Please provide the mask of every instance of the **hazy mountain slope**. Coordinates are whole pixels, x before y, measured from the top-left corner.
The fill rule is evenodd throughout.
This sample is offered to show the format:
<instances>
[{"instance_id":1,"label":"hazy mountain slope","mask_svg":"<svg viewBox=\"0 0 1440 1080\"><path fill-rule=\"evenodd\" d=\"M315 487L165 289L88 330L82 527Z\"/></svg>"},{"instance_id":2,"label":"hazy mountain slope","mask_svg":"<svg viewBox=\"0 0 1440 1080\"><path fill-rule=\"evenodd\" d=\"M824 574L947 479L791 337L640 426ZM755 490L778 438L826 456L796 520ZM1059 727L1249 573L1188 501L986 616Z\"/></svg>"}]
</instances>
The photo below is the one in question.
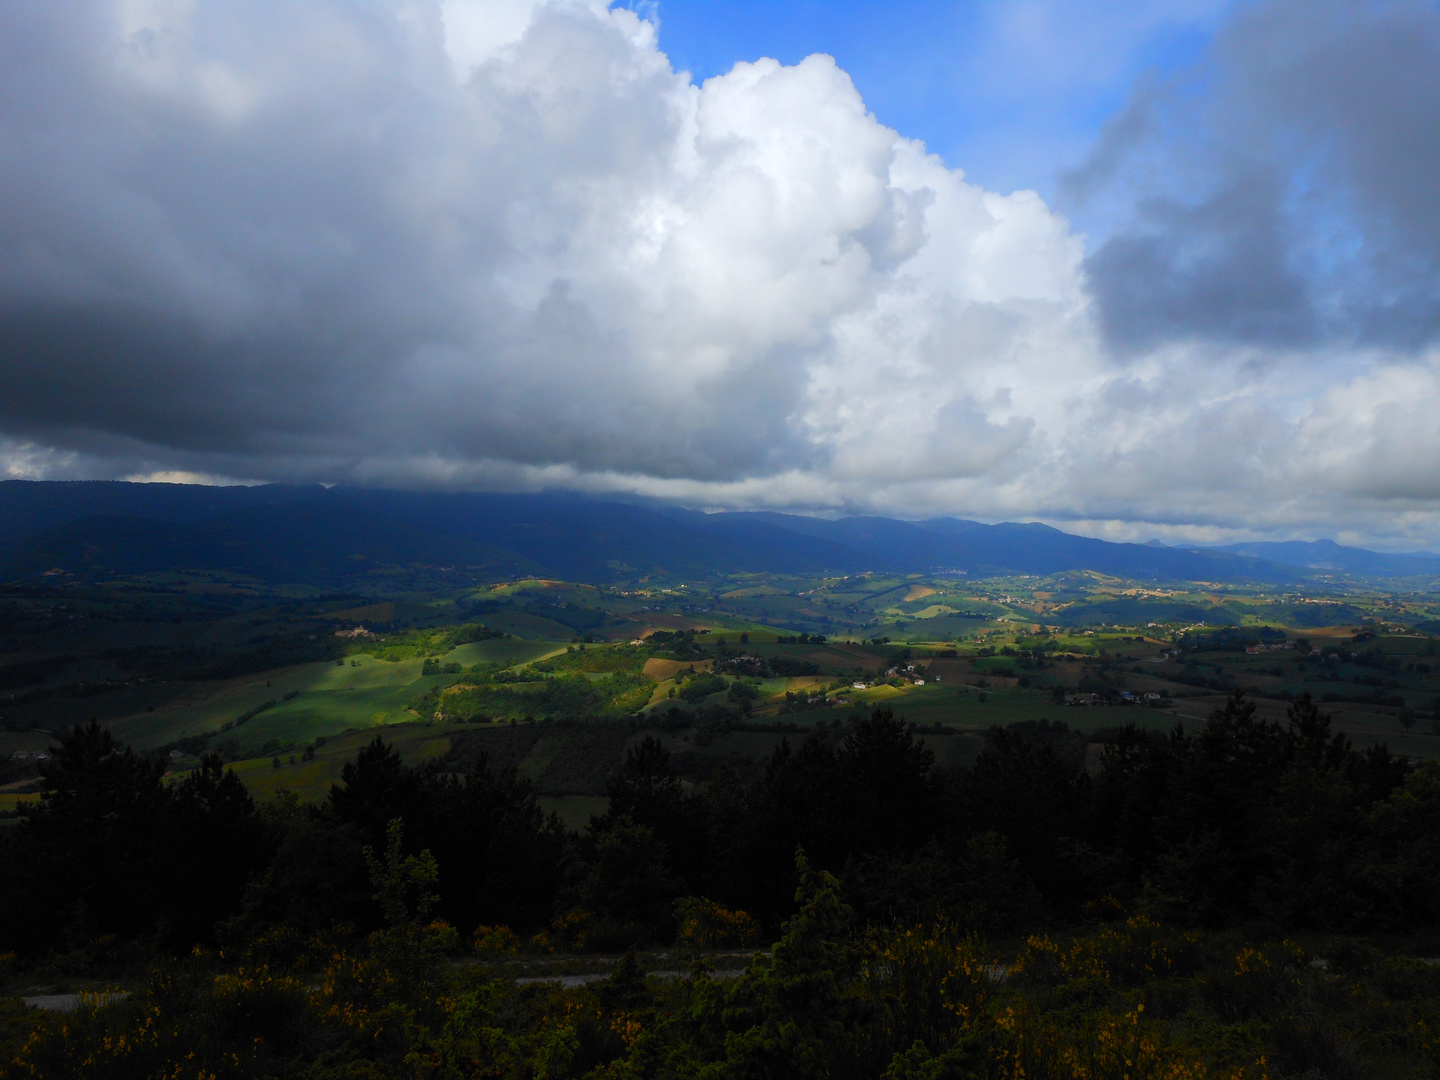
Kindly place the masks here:
<instances>
[{"instance_id":1,"label":"hazy mountain slope","mask_svg":"<svg viewBox=\"0 0 1440 1080\"><path fill-rule=\"evenodd\" d=\"M1285 582L1298 576L1284 565L1239 553L1158 547L1147 544L1117 543L1077 536L1039 523L1002 523L994 525L949 518L937 518L917 523L923 528L970 543L984 564L994 567L1013 567L1017 572L1052 573L1081 568L1127 577L1191 580Z\"/></svg>"},{"instance_id":2,"label":"hazy mountain slope","mask_svg":"<svg viewBox=\"0 0 1440 1080\"><path fill-rule=\"evenodd\" d=\"M0 483L0 562L14 574L46 568L123 572L176 568L242 570L272 579L333 581L381 564L475 567L478 574L539 574L571 580L608 581L647 575L694 578L713 573L766 572L797 574L879 572L1050 573L1082 569L1141 579L1287 582L1305 577L1307 565L1335 566L1357 574L1440 573L1440 560L1433 556L1387 556L1331 544L1236 545L1221 550L1114 543L1071 535L1041 524L986 524L949 517L916 522L861 516L833 520L769 512L707 514L671 507L609 501L568 494L426 493L312 486L214 487L118 483Z\"/></svg>"},{"instance_id":3,"label":"hazy mountain slope","mask_svg":"<svg viewBox=\"0 0 1440 1080\"><path fill-rule=\"evenodd\" d=\"M852 572L866 571L917 572L978 567L978 553L969 545L930 533L912 523L892 519L864 517L831 520L773 513L737 513L709 514L703 528L735 537L762 533L775 544L812 545L809 551L833 553L832 568Z\"/></svg>"},{"instance_id":4,"label":"hazy mountain slope","mask_svg":"<svg viewBox=\"0 0 1440 1080\"><path fill-rule=\"evenodd\" d=\"M114 517L181 522L197 522L243 508L323 499L328 492L319 485L275 485L222 487L175 484L147 484L111 481L41 482L12 480L0 482L0 557L15 551L48 530L87 517Z\"/></svg>"},{"instance_id":5,"label":"hazy mountain slope","mask_svg":"<svg viewBox=\"0 0 1440 1080\"><path fill-rule=\"evenodd\" d=\"M60 568L79 573L137 573L175 569L236 572L276 581L323 583L341 581L387 566L441 566L473 568L478 575L491 576L533 572L539 567L520 556L467 539L424 532L401 521L384 519L343 503L317 500L235 510L198 522L93 515L55 527L38 536L11 565L20 574Z\"/></svg>"},{"instance_id":6,"label":"hazy mountain slope","mask_svg":"<svg viewBox=\"0 0 1440 1080\"><path fill-rule=\"evenodd\" d=\"M1071 535L1042 524L1001 523L994 525L951 518L940 518L911 523L876 517L857 517L829 520L771 513L713 515L714 519L753 518L814 538L825 538L844 545L861 554L857 561L868 569L914 572L960 570L970 573L1022 573L1047 574L1073 570L1093 570L1119 576L1157 579L1286 582L1299 576L1288 566L1238 554L1122 544Z\"/></svg>"},{"instance_id":7,"label":"hazy mountain slope","mask_svg":"<svg viewBox=\"0 0 1440 1080\"><path fill-rule=\"evenodd\" d=\"M555 494L524 495L412 493L337 488L336 497L380 516L400 517L433 532L464 537L515 552L547 569L552 576L569 580L600 581L648 573L692 577L714 572L757 572L814 573L851 565L855 554L833 544L798 539L770 525L731 529L713 525L706 514L664 514L645 507Z\"/></svg>"},{"instance_id":8,"label":"hazy mountain slope","mask_svg":"<svg viewBox=\"0 0 1440 1080\"><path fill-rule=\"evenodd\" d=\"M1252 542L1205 549L1254 557L1292 566L1315 570L1328 570L1368 576L1402 576L1440 573L1440 556L1427 552L1390 554L1343 546L1330 539L1311 542L1296 541L1280 542Z\"/></svg>"}]
</instances>

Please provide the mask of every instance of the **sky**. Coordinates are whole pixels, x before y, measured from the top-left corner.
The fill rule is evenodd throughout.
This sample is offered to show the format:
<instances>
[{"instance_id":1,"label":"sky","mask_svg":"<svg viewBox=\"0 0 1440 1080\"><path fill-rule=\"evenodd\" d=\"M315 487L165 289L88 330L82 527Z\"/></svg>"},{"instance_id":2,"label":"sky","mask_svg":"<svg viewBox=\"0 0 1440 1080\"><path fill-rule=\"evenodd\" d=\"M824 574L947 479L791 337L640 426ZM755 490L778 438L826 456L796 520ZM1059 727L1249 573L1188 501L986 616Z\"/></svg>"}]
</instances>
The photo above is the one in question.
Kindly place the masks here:
<instances>
[{"instance_id":1,"label":"sky","mask_svg":"<svg viewBox=\"0 0 1440 1080\"><path fill-rule=\"evenodd\" d=\"M681 1L638 10L659 15L660 43L676 69L689 72L697 82L728 72L736 60L768 56L792 65L817 52L829 54L851 78L867 107L880 122L913 139L987 189L1004 192L1030 188L1053 201L1060 172L1081 162L1107 120L1125 105L1136 80L1152 70L1169 71L1197 63L1229 5L1221 0L1111 0L1103 3L999 2L932 3L901 0L887 4L863 3L713 4Z\"/></svg>"},{"instance_id":2,"label":"sky","mask_svg":"<svg viewBox=\"0 0 1440 1080\"><path fill-rule=\"evenodd\" d=\"M1398 550L1440 546L1440 8L1431 0L1199 0L758 5L582 0L23 0L0 7L0 477L309 482L644 495L700 507L1034 520L1106 538L1185 542L1324 537Z\"/></svg>"}]
</instances>

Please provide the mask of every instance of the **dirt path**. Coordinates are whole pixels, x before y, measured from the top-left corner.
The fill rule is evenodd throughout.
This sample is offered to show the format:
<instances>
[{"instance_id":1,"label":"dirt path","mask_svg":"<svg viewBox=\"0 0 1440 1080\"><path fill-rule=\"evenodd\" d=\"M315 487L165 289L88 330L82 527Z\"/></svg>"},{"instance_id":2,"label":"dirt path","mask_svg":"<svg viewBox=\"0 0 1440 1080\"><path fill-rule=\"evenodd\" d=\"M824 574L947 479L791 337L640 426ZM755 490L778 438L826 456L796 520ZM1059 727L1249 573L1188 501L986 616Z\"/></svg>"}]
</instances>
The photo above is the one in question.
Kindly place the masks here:
<instances>
[{"instance_id":1,"label":"dirt path","mask_svg":"<svg viewBox=\"0 0 1440 1080\"><path fill-rule=\"evenodd\" d=\"M610 972L595 972L582 974L522 977L515 980L517 985L548 983L557 984L564 988L577 988L609 978ZM664 979L689 979L691 975L689 971L671 970L657 970L645 972L647 978ZM717 979L737 979L743 974L743 969L724 969L711 972L709 977Z\"/></svg>"},{"instance_id":2,"label":"dirt path","mask_svg":"<svg viewBox=\"0 0 1440 1080\"><path fill-rule=\"evenodd\" d=\"M129 993L121 992L90 994L75 993L25 996L21 1000L28 1006L47 1011L60 1012L74 1012L88 999L98 1004L102 1005L125 998Z\"/></svg>"}]
</instances>

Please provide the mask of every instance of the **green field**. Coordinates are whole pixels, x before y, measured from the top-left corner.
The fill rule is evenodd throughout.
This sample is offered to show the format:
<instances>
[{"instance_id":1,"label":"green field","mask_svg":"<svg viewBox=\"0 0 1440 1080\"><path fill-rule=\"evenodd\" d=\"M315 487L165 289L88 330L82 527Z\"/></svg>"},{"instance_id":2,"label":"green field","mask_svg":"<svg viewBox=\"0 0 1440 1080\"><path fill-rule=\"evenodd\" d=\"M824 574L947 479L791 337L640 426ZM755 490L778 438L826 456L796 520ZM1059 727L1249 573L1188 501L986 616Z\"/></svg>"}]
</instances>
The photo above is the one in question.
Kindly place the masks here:
<instances>
[{"instance_id":1,"label":"green field","mask_svg":"<svg viewBox=\"0 0 1440 1080\"><path fill-rule=\"evenodd\" d=\"M744 574L722 583L614 588L535 580L474 586L455 594L337 598L173 575L95 586L53 585L53 595L27 593L12 601L12 615L35 626L0 663L53 664L0 704L0 756L50 746L52 732L93 716L138 750L163 750L174 770L192 768L201 752L218 749L262 796L285 786L319 799L357 747L382 730L410 760L444 755L453 736L479 717L560 722L606 717L666 731L701 782L715 759L753 769L782 736L770 734L742 752L732 725L790 726L802 733L884 705L922 728L957 732L931 739L942 760L968 761L989 728L1044 719L1086 734L1133 725L1157 731L1196 727L1235 688L1252 695L1261 716L1283 723L1287 700L1310 691L1359 746L1383 742L1408 757L1440 757L1440 607L1431 595L1351 588L1290 590L1123 582L1090 572L1042 578L966 579L862 575L811 579ZM553 800L600 798L604 775L579 759L588 753L612 754L611 742L567 728L533 742L513 763ZM26 796L13 788L37 773L13 766L0 790L0 813ZM388 630L345 638L335 629L389 616ZM692 671L723 675L715 689L686 693ZM1117 704L1123 694L1167 698L1168 708ZM854 690L898 666L900 684ZM1237 634L1287 647L1249 653ZM737 656L761 663L749 674L733 665ZM754 689L736 697L729 690L736 677Z\"/></svg>"},{"instance_id":2,"label":"green field","mask_svg":"<svg viewBox=\"0 0 1440 1080\"><path fill-rule=\"evenodd\" d=\"M114 719L110 724L119 736L139 747L161 745L189 736L221 733L221 728L269 701L277 703L223 734L239 743L242 749L260 746L271 740L306 742L317 736L333 736L352 728L402 722L415 717L405 712L408 702L432 685L451 680L443 676L421 676L421 660L389 663L362 656L347 660L342 668L331 662L303 665L198 688L191 694L153 712Z\"/></svg>"},{"instance_id":3,"label":"green field","mask_svg":"<svg viewBox=\"0 0 1440 1080\"><path fill-rule=\"evenodd\" d=\"M587 827L592 816L603 816L608 806L609 800L602 796L574 795L573 796L541 797L538 802L547 813L555 813L567 828L580 832Z\"/></svg>"},{"instance_id":4,"label":"green field","mask_svg":"<svg viewBox=\"0 0 1440 1080\"><path fill-rule=\"evenodd\" d=\"M39 798L38 793L30 793L0 792L0 811L7 812L13 812L22 804L37 802Z\"/></svg>"},{"instance_id":5,"label":"green field","mask_svg":"<svg viewBox=\"0 0 1440 1080\"><path fill-rule=\"evenodd\" d=\"M190 736L206 734L236 742L243 752L277 742L285 746L308 743L318 736L329 738L348 731L414 721L417 717L409 706L429 689L454 684L460 675L422 675L423 659L384 661L365 654L355 654L341 661L306 664L219 683L199 685L155 710L111 718L110 727L125 740L140 748L165 745ZM438 658L444 663L477 664L524 664L564 649L557 644L510 640L497 640L461 645ZM271 700L275 704L227 731L221 728Z\"/></svg>"},{"instance_id":6,"label":"green field","mask_svg":"<svg viewBox=\"0 0 1440 1080\"><path fill-rule=\"evenodd\" d=\"M313 802L324 798L332 785L340 781L342 767L375 736L375 732L355 732L329 740L318 749L313 760L305 761L299 755L283 754L277 767L271 757L236 761L231 766L257 799L269 799L282 790L292 791L304 801ZM383 732L385 739L408 764L415 765L444 754L450 747L450 735L427 725L398 725Z\"/></svg>"},{"instance_id":7,"label":"green field","mask_svg":"<svg viewBox=\"0 0 1440 1080\"><path fill-rule=\"evenodd\" d=\"M481 663L499 663L509 665L530 663L563 651L564 646L555 642L518 640L491 640L461 645L444 655L444 661L456 661L466 666Z\"/></svg>"}]
</instances>

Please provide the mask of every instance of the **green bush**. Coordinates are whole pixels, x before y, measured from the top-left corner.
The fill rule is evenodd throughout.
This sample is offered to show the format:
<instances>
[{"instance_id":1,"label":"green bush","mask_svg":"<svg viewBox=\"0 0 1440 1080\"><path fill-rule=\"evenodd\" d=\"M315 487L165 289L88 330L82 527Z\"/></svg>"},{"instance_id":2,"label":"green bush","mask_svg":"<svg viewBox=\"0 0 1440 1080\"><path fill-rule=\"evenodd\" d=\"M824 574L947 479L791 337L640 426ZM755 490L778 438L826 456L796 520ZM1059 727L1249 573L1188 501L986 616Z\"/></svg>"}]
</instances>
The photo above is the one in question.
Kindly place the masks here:
<instances>
[{"instance_id":1,"label":"green bush","mask_svg":"<svg viewBox=\"0 0 1440 1080\"><path fill-rule=\"evenodd\" d=\"M679 697L695 705L712 694L726 691L730 685L724 677L711 672L701 672L690 676L679 689Z\"/></svg>"}]
</instances>

